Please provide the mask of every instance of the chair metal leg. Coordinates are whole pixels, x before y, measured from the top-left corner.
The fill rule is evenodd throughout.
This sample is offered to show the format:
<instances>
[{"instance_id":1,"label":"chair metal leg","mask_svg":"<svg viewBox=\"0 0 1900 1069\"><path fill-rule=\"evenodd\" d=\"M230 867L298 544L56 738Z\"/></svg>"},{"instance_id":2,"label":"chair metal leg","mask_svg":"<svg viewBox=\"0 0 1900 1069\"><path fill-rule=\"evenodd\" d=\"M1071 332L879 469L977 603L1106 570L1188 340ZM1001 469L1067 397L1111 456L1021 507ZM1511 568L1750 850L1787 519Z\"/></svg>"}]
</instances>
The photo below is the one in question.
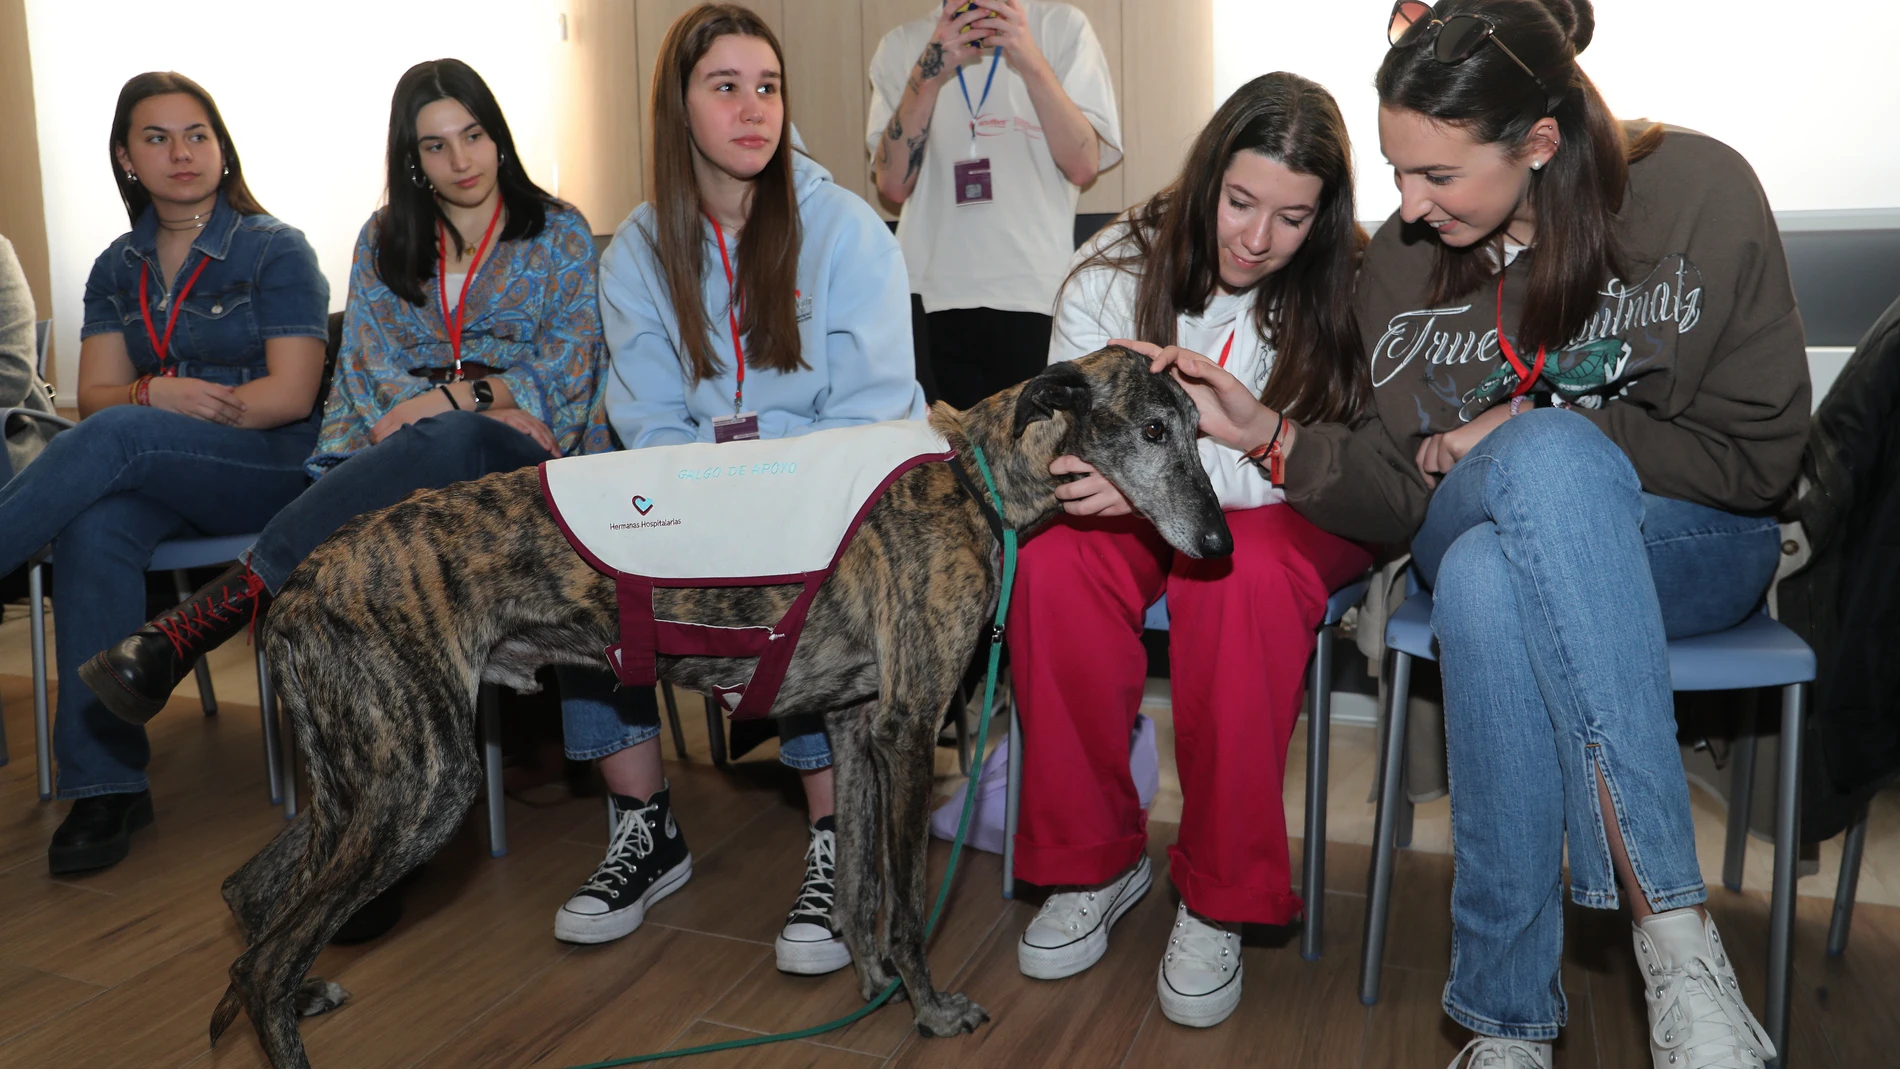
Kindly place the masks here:
<instances>
[{"instance_id":1,"label":"chair metal leg","mask_svg":"<svg viewBox=\"0 0 1900 1069\"><path fill-rule=\"evenodd\" d=\"M282 757L283 749L279 735L279 722L274 691L270 680L264 647L259 643L255 653L260 715L271 805L280 805L284 803Z\"/></svg>"},{"instance_id":2,"label":"chair metal leg","mask_svg":"<svg viewBox=\"0 0 1900 1069\"><path fill-rule=\"evenodd\" d=\"M684 740L682 727L677 706L676 695L670 682L662 681L660 687L675 746L677 758L683 762L687 760L687 752ZM609 810L612 816L612 808L610 799Z\"/></svg>"},{"instance_id":3,"label":"chair metal leg","mask_svg":"<svg viewBox=\"0 0 1900 1069\"><path fill-rule=\"evenodd\" d=\"M34 710L35 746L39 800L47 801L52 799L52 768L48 700L43 589L43 563L36 561L30 566L28 576L30 619L30 641Z\"/></svg>"},{"instance_id":4,"label":"chair metal leg","mask_svg":"<svg viewBox=\"0 0 1900 1069\"><path fill-rule=\"evenodd\" d=\"M1828 956L1838 956L1844 953L1847 945L1860 872L1868 822L1868 809L1863 807L1856 821L1846 832L1843 842L1843 854L1826 948Z\"/></svg>"},{"instance_id":5,"label":"chair metal leg","mask_svg":"<svg viewBox=\"0 0 1900 1069\"><path fill-rule=\"evenodd\" d=\"M1324 877L1326 842L1326 816L1330 721L1331 678L1333 662L1333 628L1324 626L1318 630L1308 684L1307 757L1302 891L1305 915L1301 938L1301 952L1304 960L1315 961L1321 958L1324 909Z\"/></svg>"},{"instance_id":6,"label":"chair metal leg","mask_svg":"<svg viewBox=\"0 0 1900 1069\"><path fill-rule=\"evenodd\" d=\"M484 750L487 803L491 857L505 857L508 848L505 809L505 799L502 784L502 750L500 736L499 697L497 689L492 685L484 685L479 689L478 698L482 728L482 742Z\"/></svg>"},{"instance_id":7,"label":"chair metal leg","mask_svg":"<svg viewBox=\"0 0 1900 1069\"><path fill-rule=\"evenodd\" d=\"M724 768L728 766L728 755L726 743L725 724L718 699L708 695L703 697L705 708L711 758L715 767Z\"/></svg>"},{"instance_id":8,"label":"chair metal leg","mask_svg":"<svg viewBox=\"0 0 1900 1069\"><path fill-rule=\"evenodd\" d=\"M299 753L294 726L282 717L281 706L273 697L271 714L280 726L279 734L282 740L281 760L285 820L291 820L296 817L298 809L298 764Z\"/></svg>"},{"instance_id":9,"label":"chair metal leg","mask_svg":"<svg viewBox=\"0 0 1900 1069\"><path fill-rule=\"evenodd\" d=\"M197 661L193 670L200 696L202 709L205 716L214 717L218 712L217 701L208 663L205 657L201 656ZM180 604L188 600L193 592L189 584L189 575L185 569L174 569L172 575ZM273 789L273 804L275 804L275 793Z\"/></svg>"},{"instance_id":10,"label":"chair metal leg","mask_svg":"<svg viewBox=\"0 0 1900 1069\"><path fill-rule=\"evenodd\" d=\"M1014 845L1018 824L1022 762L1022 736L1017 704L1012 693L1008 705L1009 736L1008 744L1004 850L1002 868L1002 894L1005 899L1012 899L1014 894Z\"/></svg>"},{"instance_id":11,"label":"chair metal leg","mask_svg":"<svg viewBox=\"0 0 1900 1069\"><path fill-rule=\"evenodd\" d=\"M1378 999L1394 867L1397 833L1403 801L1402 784L1412 657L1399 651L1391 651L1389 681L1390 697L1385 729L1382 733L1378 779L1379 791L1367 902L1359 997L1363 1005L1374 1005Z\"/></svg>"},{"instance_id":12,"label":"chair metal leg","mask_svg":"<svg viewBox=\"0 0 1900 1069\"><path fill-rule=\"evenodd\" d=\"M1730 750L1731 776L1727 831L1722 880L1725 887L1732 892L1740 892L1743 887L1746 845L1748 836L1755 768L1757 759L1758 719L1752 715L1746 718Z\"/></svg>"},{"instance_id":13,"label":"chair metal leg","mask_svg":"<svg viewBox=\"0 0 1900 1069\"><path fill-rule=\"evenodd\" d=\"M1774 1064L1782 1069L1788 1065L1787 1043L1791 990L1792 946L1799 830L1800 783L1804 725L1809 683L1798 683L1783 689L1782 730L1778 751L1779 757L1775 854L1769 935L1769 961L1765 1028L1780 1057Z\"/></svg>"},{"instance_id":14,"label":"chair metal leg","mask_svg":"<svg viewBox=\"0 0 1900 1069\"><path fill-rule=\"evenodd\" d=\"M1412 846L1415 815L1415 807L1404 789L1403 762L1401 760L1400 787L1398 798L1399 810L1395 834L1395 848L1400 849L1408 849Z\"/></svg>"},{"instance_id":15,"label":"chair metal leg","mask_svg":"<svg viewBox=\"0 0 1900 1069\"><path fill-rule=\"evenodd\" d=\"M960 773L966 777L970 774L971 762L970 702L959 693L954 717L954 735L957 747Z\"/></svg>"}]
</instances>

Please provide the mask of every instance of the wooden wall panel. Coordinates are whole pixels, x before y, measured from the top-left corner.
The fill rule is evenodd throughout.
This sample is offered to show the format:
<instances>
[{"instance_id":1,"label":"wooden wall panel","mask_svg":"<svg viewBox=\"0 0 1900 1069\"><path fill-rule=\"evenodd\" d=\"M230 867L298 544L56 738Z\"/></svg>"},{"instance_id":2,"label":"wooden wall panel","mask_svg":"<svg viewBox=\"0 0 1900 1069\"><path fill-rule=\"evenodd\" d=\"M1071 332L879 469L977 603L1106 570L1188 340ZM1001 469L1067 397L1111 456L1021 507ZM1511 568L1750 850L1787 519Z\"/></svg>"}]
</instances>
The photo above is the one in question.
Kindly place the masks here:
<instances>
[{"instance_id":1,"label":"wooden wall panel","mask_svg":"<svg viewBox=\"0 0 1900 1069\"><path fill-rule=\"evenodd\" d=\"M50 261L44 209L35 106L24 0L0 0L0 131L4 131L4 149L0 149L0 232L12 243L25 270L39 319L51 317ZM53 362L49 353L48 378L54 378Z\"/></svg>"},{"instance_id":2,"label":"wooden wall panel","mask_svg":"<svg viewBox=\"0 0 1900 1069\"><path fill-rule=\"evenodd\" d=\"M824 3L790 0L788 8L797 12L779 28L792 90L792 118L810 154L830 171L838 184L868 199L873 195L862 134L868 107L868 50L876 47L876 38L865 43L861 0L830 0Z\"/></svg>"},{"instance_id":3,"label":"wooden wall panel","mask_svg":"<svg viewBox=\"0 0 1900 1069\"><path fill-rule=\"evenodd\" d=\"M1122 166L1125 199L1131 203L1147 198L1173 178L1190 143L1213 112L1213 33L1211 0L1122 0L1123 84L1123 125L1130 151Z\"/></svg>"},{"instance_id":4,"label":"wooden wall panel","mask_svg":"<svg viewBox=\"0 0 1900 1069\"><path fill-rule=\"evenodd\" d=\"M626 58L639 55L636 10L627 0L569 0L563 73L563 127L559 141L560 195L581 209L596 234L611 234L643 198L646 89L637 66Z\"/></svg>"}]
</instances>

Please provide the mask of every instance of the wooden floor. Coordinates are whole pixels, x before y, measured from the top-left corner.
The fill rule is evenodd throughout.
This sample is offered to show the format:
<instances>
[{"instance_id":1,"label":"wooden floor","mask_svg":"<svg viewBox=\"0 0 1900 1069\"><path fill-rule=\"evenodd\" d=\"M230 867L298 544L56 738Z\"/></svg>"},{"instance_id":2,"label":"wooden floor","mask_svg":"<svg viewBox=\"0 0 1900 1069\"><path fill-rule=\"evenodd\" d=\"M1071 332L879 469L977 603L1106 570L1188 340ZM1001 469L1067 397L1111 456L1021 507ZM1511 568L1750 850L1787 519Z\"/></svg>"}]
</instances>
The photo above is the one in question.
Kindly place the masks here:
<instances>
[{"instance_id":1,"label":"wooden floor","mask_svg":"<svg viewBox=\"0 0 1900 1069\"><path fill-rule=\"evenodd\" d=\"M794 892L805 838L787 778L767 759L721 773L701 762L669 766L679 816L696 858L692 883L654 908L644 928L612 946L573 948L551 938L552 913L599 859L606 833L600 802L508 806L512 852L491 860L478 818L421 874L398 929L367 947L327 950L315 970L351 990L350 1004L303 1027L316 1068L564 1066L809 1026L859 1006L850 971L819 979L784 976L773 968L771 941ZM1109 955L1088 973L1059 983L1027 980L1015 968L1015 941L1037 902L999 898L997 857L969 851L930 956L938 982L984 1003L993 1020L971 1037L921 1040L901 1004L826 1036L679 1062L696 1067L1147 1066L1442 1067L1464 1040L1437 1008L1449 953L1450 858L1411 852L1401 857L1382 1001L1368 1010L1355 997L1367 850L1338 842L1329 847L1325 959L1309 964L1271 932L1250 933L1242 1007L1226 1024L1203 1032L1171 1025L1154 1006L1154 970L1174 908L1164 881L1118 926ZM91 877L55 882L45 874L44 845L65 807L35 801L28 688L19 676L0 676L12 762L0 770L0 1067L255 1069L264 1061L243 1019L212 1052L204 1031L240 942L218 895L218 883L281 827L281 814L266 804L256 710L230 703L210 721L180 699L153 725L156 820L123 865ZM1844 959L1824 959L1825 899L1800 898L1792 1067L1853 1069L1900 1064L1900 908L1863 906ZM1559 1045L1558 1066L1627 1069L1648 1065L1626 919L1573 908L1564 978L1571 1023ZM1712 902L1752 1005L1760 1006L1767 906L1762 895L1714 890ZM1158 867L1176 828L1157 821L1150 828ZM688 747L706 754L701 730Z\"/></svg>"}]
</instances>

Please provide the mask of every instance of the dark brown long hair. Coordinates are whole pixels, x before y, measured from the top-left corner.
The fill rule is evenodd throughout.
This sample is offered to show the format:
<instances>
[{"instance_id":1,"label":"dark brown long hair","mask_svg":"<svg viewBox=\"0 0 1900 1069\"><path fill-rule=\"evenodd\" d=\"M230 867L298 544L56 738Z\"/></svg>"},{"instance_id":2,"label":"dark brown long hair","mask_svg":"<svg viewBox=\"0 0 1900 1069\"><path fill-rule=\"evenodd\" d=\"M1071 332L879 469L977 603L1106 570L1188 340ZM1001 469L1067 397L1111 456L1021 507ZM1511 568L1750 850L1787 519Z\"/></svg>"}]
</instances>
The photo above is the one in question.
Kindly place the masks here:
<instances>
[{"instance_id":1,"label":"dark brown long hair","mask_svg":"<svg viewBox=\"0 0 1900 1069\"><path fill-rule=\"evenodd\" d=\"M687 352L681 355L695 382L719 375L723 369L713 354L702 294L703 273L708 269L702 226L705 217L694 172L694 146L686 109L686 92L693 69L719 36L733 34L764 39L778 59L781 98L788 123L791 108L782 49L770 28L751 10L734 4L702 4L679 17L670 27L661 47L651 90L652 170L648 187L655 232L649 235ZM809 368L802 356L796 320L796 285L800 232L789 130L782 127L776 153L754 180L748 217L736 246L735 292L745 295L739 315L748 366L784 372Z\"/></svg>"},{"instance_id":2,"label":"dark brown long hair","mask_svg":"<svg viewBox=\"0 0 1900 1069\"><path fill-rule=\"evenodd\" d=\"M1589 0L1442 0L1434 9L1435 19L1475 13L1494 21L1496 36L1533 71L1555 99L1552 103L1502 49L1486 43L1457 65L1436 61L1430 35L1422 33L1389 50L1376 76L1381 105L1407 109L1465 130L1479 143L1504 145L1521 154L1533 127L1547 115L1557 121L1560 149L1541 170L1532 172L1529 200L1536 218L1536 247L1530 258L1528 293L1516 338L1520 348L1559 348L1578 334L1598 305L1601 285L1623 272L1624 253L1614 227L1626 193L1629 164L1653 151L1662 140L1662 127L1653 123L1633 137L1614 117L1575 59L1594 37L1594 14ZM1439 245L1431 280L1433 304L1459 299L1498 275L1503 259L1502 232L1467 249Z\"/></svg>"},{"instance_id":3,"label":"dark brown long hair","mask_svg":"<svg viewBox=\"0 0 1900 1069\"><path fill-rule=\"evenodd\" d=\"M136 225L152 198L143 184L128 179L117 161L116 150L129 147L131 113L139 102L154 96L181 93L191 96L202 106L217 140L226 171L218 187L231 208L242 216L268 214L250 191L243 176L241 161L221 114L209 93L195 81L175 72L148 72L132 77L122 88L115 107L108 147L108 156L116 184L132 225Z\"/></svg>"},{"instance_id":4,"label":"dark brown long hair","mask_svg":"<svg viewBox=\"0 0 1900 1069\"><path fill-rule=\"evenodd\" d=\"M453 100L463 105L498 149L497 184L507 217L495 241L534 240L544 228L548 208L559 203L530 179L522 163L501 107L483 78L463 61L447 58L415 64L402 75L393 93L386 142L386 208L377 216L376 271L393 293L418 307L427 302L425 287L438 268L437 226L448 222L433 191L420 181L420 156L416 122L421 111L436 100ZM453 226L445 226L459 257L464 251L463 237Z\"/></svg>"},{"instance_id":5,"label":"dark brown long hair","mask_svg":"<svg viewBox=\"0 0 1900 1069\"><path fill-rule=\"evenodd\" d=\"M1165 189L1124 213L1125 233L1076 266L1069 276L1099 265L1136 274L1135 327L1139 339L1162 345L1175 343L1177 316L1203 313L1220 286L1217 218L1225 173L1236 153L1251 151L1324 183L1312 226L1301 248L1285 266L1258 282L1254 311L1256 332L1274 346L1277 356L1260 393L1263 402L1302 421L1350 421L1364 410L1370 398L1370 383L1352 303L1354 275L1366 238L1355 218L1350 142L1335 101L1323 87L1295 74L1277 72L1257 77L1234 92L1195 138L1179 176Z\"/></svg>"}]
</instances>

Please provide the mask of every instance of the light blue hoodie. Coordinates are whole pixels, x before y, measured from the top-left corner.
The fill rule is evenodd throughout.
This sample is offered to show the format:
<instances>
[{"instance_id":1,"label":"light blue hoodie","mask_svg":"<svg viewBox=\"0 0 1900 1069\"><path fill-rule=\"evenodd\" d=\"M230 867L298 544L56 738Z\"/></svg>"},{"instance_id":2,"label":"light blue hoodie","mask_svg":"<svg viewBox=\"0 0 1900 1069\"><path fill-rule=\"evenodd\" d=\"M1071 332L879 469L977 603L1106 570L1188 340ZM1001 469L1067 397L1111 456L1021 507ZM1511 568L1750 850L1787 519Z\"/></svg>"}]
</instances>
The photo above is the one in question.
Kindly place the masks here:
<instances>
[{"instance_id":1,"label":"light blue hoodie","mask_svg":"<svg viewBox=\"0 0 1900 1069\"><path fill-rule=\"evenodd\" d=\"M758 412L760 437L767 439L805 434L815 430L892 420L924 418L925 403L915 375L907 275L898 242L866 202L835 184L825 167L795 152L794 178L802 235L796 287L801 352L810 370L781 372L747 368L743 409ZM607 419L627 448L714 441L712 418L732 414L736 378L727 308L729 290L711 222L702 226L707 267L702 273L704 311L719 375L689 387L683 345L652 242L653 208L644 202L627 218L600 259L599 303L612 365L606 388Z\"/></svg>"}]
</instances>

